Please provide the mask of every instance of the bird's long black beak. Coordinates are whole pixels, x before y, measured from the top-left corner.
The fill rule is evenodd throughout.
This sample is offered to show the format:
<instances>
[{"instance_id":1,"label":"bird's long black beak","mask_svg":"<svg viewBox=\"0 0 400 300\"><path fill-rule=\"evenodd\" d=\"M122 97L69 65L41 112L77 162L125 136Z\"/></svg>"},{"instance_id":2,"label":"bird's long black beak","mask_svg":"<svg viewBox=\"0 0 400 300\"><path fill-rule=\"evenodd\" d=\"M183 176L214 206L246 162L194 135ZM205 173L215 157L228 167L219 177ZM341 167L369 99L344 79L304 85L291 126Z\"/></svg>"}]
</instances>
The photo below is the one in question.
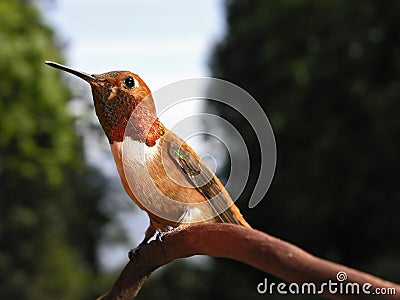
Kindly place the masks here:
<instances>
[{"instance_id":1,"label":"bird's long black beak","mask_svg":"<svg viewBox=\"0 0 400 300\"><path fill-rule=\"evenodd\" d=\"M52 67L65 71L74 75L90 83L91 82L100 82L105 80L103 79L98 79L96 78L92 75L79 71L75 70L60 64L50 61L45 61L45 65L46 64Z\"/></svg>"}]
</instances>

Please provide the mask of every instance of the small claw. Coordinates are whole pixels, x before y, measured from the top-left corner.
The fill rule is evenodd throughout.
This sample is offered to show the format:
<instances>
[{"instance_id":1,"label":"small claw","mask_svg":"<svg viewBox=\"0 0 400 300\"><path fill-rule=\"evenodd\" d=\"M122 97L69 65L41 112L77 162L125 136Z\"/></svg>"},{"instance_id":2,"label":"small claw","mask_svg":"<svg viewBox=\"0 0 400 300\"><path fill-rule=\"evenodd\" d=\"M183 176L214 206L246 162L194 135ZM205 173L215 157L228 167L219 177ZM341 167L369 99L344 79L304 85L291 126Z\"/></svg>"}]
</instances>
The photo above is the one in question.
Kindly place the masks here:
<instances>
[{"instance_id":1,"label":"small claw","mask_svg":"<svg viewBox=\"0 0 400 300\"><path fill-rule=\"evenodd\" d=\"M165 235L167 234L166 232L158 231L156 237L156 241L159 246L161 245L161 244L164 240Z\"/></svg>"}]
</instances>

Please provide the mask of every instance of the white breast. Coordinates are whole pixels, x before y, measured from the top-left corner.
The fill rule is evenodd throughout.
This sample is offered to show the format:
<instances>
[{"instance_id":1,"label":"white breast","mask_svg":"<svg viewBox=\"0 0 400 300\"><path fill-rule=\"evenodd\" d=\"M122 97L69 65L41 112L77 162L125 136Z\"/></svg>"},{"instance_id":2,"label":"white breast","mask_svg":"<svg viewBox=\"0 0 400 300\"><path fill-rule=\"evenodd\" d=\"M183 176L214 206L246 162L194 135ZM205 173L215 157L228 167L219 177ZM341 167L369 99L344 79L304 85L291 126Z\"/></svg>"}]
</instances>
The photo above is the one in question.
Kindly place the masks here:
<instances>
[{"instance_id":1,"label":"white breast","mask_svg":"<svg viewBox=\"0 0 400 300\"><path fill-rule=\"evenodd\" d=\"M130 138L126 138L123 142L122 148L122 152L124 163L129 162L140 165L144 165L148 162L154 159L157 155L159 151L158 143L159 145L159 140L157 140L155 145L151 147L147 146L146 144Z\"/></svg>"}]
</instances>

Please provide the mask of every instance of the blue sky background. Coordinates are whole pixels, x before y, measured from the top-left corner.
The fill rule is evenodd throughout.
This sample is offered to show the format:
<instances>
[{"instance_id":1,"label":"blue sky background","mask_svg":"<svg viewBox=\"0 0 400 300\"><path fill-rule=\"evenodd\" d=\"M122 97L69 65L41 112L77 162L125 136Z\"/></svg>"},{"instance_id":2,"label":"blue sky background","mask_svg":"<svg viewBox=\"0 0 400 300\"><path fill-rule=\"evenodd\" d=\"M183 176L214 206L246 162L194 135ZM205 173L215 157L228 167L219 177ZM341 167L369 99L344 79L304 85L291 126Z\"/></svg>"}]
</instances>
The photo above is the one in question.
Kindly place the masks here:
<instances>
[{"instance_id":1,"label":"blue sky background","mask_svg":"<svg viewBox=\"0 0 400 300\"><path fill-rule=\"evenodd\" d=\"M157 89L169 83L182 79L210 75L207 64L211 49L215 42L223 35L224 27L222 0L204 0L200 1L188 0L153 0L129 1L117 0L113 1L97 0L80 1L76 0L58 0L45 10L46 17L57 31L58 35L67 46L65 52L69 66L85 70L90 73L101 73L107 70L118 69L127 69L141 75L152 89Z\"/></svg>"},{"instance_id":2,"label":"blue sky background","mask_svg":"<svg viewBox=\"0 0 400 300\"><path fill-rule=\"evenodd\" d=\"M41 2L46 22L54 29L61 44L65 45L64 54L68 66L93 74L114 70L130 70L140 75L153 91L173 82L189 78L210 76L208 64L212 49L216 42L222 38L225 26L222 0L204 0L200 1L188 0L152 0L130 1L116 0L112 1L98 0L59 0L48 2ZM108 269L114 269L126 263L127 247L134 247L141 240L148 225L148 218L145 213L138 211L122 189L105 136L101 141L97 141L88 133L84 133L86 142L86 155L89 162L100 166L113 184L115 190L110 191L105 202L105 209L115 212L117 218L107 230L110 236L118 226L123 228L130 239L129 245L109 243L106 236L102 247L99 250L99 256L104 267ZM168 127L172 128L176 120L197 112L202 108L192 102L191 106L177 108L163 115L161 119ZM71 80L72 87L80 97L90 97L90 87L84 82ZM205 151L202 146L194 141L191 145L199 152ZM82 107L78 102L74 107L76 114ZM91 118L95 119L94 111Z\"/></svg>"}]
</instances>

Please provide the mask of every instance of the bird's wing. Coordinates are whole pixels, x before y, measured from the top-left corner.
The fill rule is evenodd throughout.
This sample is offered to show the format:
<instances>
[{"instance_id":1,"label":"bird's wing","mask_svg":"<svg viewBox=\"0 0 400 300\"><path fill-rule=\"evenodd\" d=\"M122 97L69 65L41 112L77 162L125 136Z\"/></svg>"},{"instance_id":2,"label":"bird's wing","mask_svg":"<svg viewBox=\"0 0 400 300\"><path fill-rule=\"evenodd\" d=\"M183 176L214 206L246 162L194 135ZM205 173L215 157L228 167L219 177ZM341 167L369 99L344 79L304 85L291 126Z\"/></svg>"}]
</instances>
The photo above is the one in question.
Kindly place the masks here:
<instances>
[{"instance_id":1,"label":"bird's wing","mask_svg":"<svg viewBox=\"0 0 400 300\"><path fill-rule=\"evenodd\" d=\"M229 195L219 180L191 148L181 139L172 133L167 133L175 136L172 138L166 138L166 140L168 152L174 161L181 169L193 186L205 197L212 208L215 211L222 222L244 225L245 226L249 226L240 214L239 210L235 207L233 202Z\"/></svg>"}]
</instances>

